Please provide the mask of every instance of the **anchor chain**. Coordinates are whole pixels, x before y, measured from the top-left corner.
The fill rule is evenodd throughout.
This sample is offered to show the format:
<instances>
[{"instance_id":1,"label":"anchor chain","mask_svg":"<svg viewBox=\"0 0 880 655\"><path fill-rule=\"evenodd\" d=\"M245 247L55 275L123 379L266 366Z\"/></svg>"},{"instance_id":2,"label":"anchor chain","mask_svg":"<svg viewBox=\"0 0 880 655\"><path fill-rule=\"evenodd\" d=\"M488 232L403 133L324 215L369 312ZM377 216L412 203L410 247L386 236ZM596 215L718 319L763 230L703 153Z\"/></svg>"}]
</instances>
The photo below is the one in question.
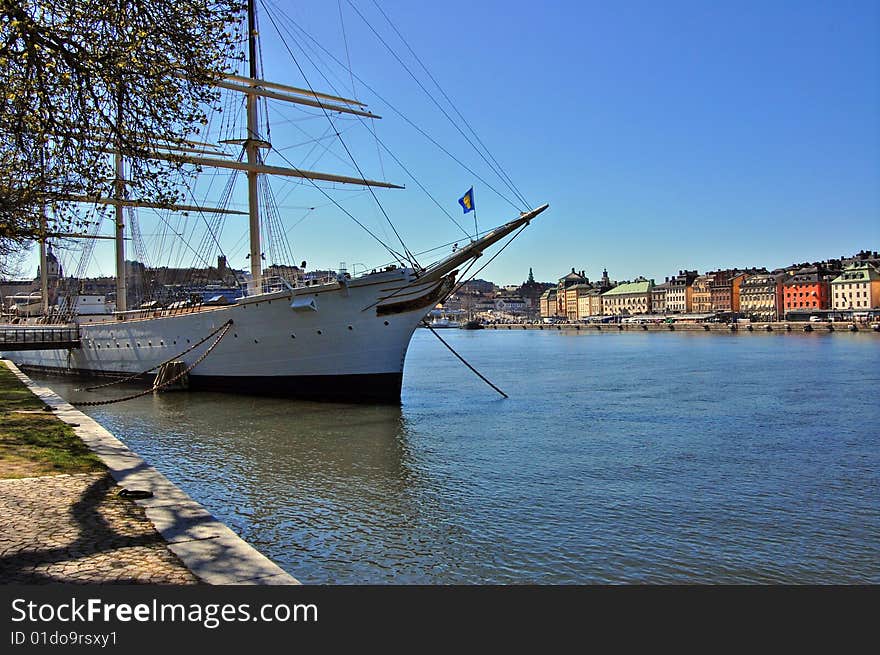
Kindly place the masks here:
<instances>
[{"instance_id":1,"label":"anchor chain","mask_svg":"<svg viewBox=\"0 0 880 655\"><path fill-rule=\"evenodd\" d=\"M161 384L160 386L142 391L131 395L119 398L101 401L86 401L72 402L71 405L76 406L101 406L135 399L151 393L158 392L168 386L172 385L195 368L199 364L212 352L232 327L233 322L231 319L219 329L222 330L217 338L206 351L187 368L183 371ZM217 334L216 330L211 334ZM211 335L202 341L206 341Z\"/></svg>"},{"instance_id":2,"label":"anchor chain","mask_svg":"<svg viewBox=\"0 0 880 655\"><path fill-rule=\"evenodd\" d=\"M221 330L233 323L231 319L188 348L174 356L144 371L103 384L76 390L90 392L96 390L105 388L137 379L150 372L160 368L166 364L176 360L190 352L207 341Z\"/></svg>"}]
</instances>

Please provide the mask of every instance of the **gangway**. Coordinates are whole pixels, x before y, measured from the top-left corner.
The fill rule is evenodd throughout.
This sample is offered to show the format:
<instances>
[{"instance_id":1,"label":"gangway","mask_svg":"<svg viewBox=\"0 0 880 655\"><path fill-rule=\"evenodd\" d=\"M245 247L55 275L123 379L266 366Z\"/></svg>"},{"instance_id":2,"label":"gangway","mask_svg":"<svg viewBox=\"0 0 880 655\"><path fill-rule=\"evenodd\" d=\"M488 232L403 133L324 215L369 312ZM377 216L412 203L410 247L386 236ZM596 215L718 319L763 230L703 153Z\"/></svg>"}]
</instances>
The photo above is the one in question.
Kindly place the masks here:
<instances>
[{"instance_id":1,"label":"gangway","mask_svg":"<svg viewBox=\"0 0 880 655\"><path fill-rule=\"evenodd\" d=\"M81 347L81 341L78 326L38 326L0 325L0 352L22 351L29 350L70 349Z\"/></svg>"}]
</instances>

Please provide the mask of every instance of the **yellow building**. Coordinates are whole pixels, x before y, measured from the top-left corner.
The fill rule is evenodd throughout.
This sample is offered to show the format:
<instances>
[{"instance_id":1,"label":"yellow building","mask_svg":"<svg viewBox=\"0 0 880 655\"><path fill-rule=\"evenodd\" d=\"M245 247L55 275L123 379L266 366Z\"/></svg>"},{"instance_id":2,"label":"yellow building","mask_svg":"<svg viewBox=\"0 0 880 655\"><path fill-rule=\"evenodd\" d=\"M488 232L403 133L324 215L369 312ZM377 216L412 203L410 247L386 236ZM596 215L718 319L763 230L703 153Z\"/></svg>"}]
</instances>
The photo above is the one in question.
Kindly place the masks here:
<instances>
[{"instance_id":1,"label":"yellow building","mask_svg":"<svg viewBox=\"0 0 880 655\"><path fill-rule=\"evenodd\" d=\"M666 295L666 312L688 313L692 311L693 303L693 282L698 276L697 271L686 271L681 271L670 280L668 289Z\"/></svg>"},{"instance_id":2,"label":"yellow building","mask_svg":"<svg viewBox=\"0 0 880 655\"><path fill-rule=\"evenodd\" d=\"M557 288L549 288L540 296L539 303L540 316L543 318L551 318L557 316L557 299L556 301L557 292Z\"/></svg>"},{"instance_id":3,"label":"yellow building","mask_svg":"<svg viewBox=\"0 0 880 655\"><path fill-rule=\"evenodd\" d=\"M630 316L638 314L646 314L651 312L651 304L653 281L644 279L628 283L621 284L602 294L603 315L616 316Z\"/></svg>"},{"instance_id":4,"label":"yellow building","mask_svg":"<svg viewBox=\"0 0 880 655\"><path fill-rule=\"evenodd\" d=\"M695 278L692 284L692 307L691 311L695 313L704 314L713 312L711 293L711 289L714 279L713 275L709 274L704 274Z\"/></svg>"},{"instance_id":5,"label":"yellow building","mask_svg":"<svg viewBox=\"0 0 880 655\"><path fill-rule=\"evenodd\" d=\"M850 264L842 273L830 283L832 308L836 310L851 310L855 312L871 309L880 308L880 273L868 262Z\"/></svg>"}]
</instances>

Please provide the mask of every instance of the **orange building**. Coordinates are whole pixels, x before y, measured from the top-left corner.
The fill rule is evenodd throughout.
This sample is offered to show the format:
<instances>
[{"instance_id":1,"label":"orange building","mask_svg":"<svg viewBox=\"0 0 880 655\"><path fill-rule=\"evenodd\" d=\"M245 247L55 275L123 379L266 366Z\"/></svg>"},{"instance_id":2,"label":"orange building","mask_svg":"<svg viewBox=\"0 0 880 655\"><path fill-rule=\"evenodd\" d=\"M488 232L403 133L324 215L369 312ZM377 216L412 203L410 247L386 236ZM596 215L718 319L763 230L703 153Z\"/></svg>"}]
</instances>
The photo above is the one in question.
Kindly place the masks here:
<instances>
[{"instance_id":1,"label":"orange building","mask_svg":"<svg viewBox=\"0 0 880 655\"><path fill-rule=\"evenodd\" d=\"M744 271L729 269L712 273L713 279L711 286L711 310L718 312L740 312L740 294L741 284L747 275L758 273L755 269Z\"/></svg>"}]
</instances>

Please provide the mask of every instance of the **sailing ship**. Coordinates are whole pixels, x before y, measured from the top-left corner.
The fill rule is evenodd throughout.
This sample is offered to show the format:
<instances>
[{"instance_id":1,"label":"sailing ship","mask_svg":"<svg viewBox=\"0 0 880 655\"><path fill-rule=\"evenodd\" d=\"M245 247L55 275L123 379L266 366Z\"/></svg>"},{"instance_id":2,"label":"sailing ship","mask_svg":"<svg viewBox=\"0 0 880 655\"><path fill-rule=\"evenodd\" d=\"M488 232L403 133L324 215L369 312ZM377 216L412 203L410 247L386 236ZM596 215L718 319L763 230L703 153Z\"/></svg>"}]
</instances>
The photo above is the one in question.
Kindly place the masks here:
<instances>
[{"instance_id":1,"label":"sailing ship","mask_svg":"<svg viewBox=\"0 0 880 655\"><path fill-rule=\"evenodd\" d=\"M258 125L257 100L263 98L374 118L358 100L262 80L258 70L254 2L248 2L249 76L228 76L217 85L246 95L247 137L240 142L246 157L237 159L186 155L187 160L200 165L244 171L247 175L250 277L246 294L231 303L172 308L154 307L130 309L126 306L125 243L125 206L148 204L125 199L122 158L117 152L117 197L95 200L116 206L116 306L113 314L69 317L79 330L80 347L8 352L4 355L24 368L84 375L114 376L155 375L164 362L182 362L189 372L189 388L318 399L392 403L400 401L404 362L411 337L430 309L454 292L461 268L474 262L488 248L527 225L549 206L545 205L526 211L426 267L404 262L353 275L343 272L317 280L301 276L269 279L262 270L260 209L257 184L259 175L277 175L366 187L397 187L389 182L266 165L261 151L269 147ZM42 281L42 299L47 299L46 280Z\"/></svg>"}]
</instances>

